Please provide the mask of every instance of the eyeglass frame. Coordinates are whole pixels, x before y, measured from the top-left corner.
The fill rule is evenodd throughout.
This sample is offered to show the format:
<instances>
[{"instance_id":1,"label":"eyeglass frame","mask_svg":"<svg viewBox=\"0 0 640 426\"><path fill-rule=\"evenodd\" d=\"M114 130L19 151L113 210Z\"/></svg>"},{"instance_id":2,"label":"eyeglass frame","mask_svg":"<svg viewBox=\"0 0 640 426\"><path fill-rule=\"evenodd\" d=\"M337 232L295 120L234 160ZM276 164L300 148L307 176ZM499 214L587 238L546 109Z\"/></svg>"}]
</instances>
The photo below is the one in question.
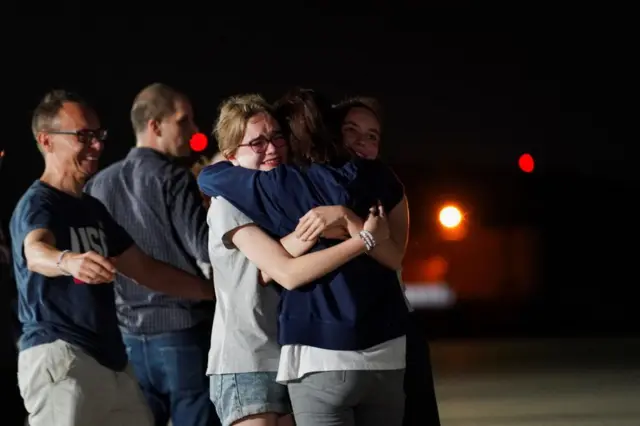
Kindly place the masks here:
<instances>
[{"instance_id":1,"label":"eyeglass frame","mask_svg":"<svg viewBox=\"0 0 640 426\"><path fill-rule=\"evenodd\" d=\"M285 137L282 133L276 133L269 138L262 135L256 138L249 142L243 144L239 144L238 147L245 146L249 146L254 152L258 154L262 154L266 151L269 144L273 144L274 148L280 148L288 144L288 142ZM276 144L275 141L281 139L283 143ZM263 148L259 148L257 147L263 144Z\"/></svg>"},{"instance_id":2,"label":"eyeglass frame","mask_svg":"<svg viewBox=\"0 0 640 426\"><path fill-rule=\"evenodd\" d=\"M108 130L101 128L99 129L82 129L73 131L51 130L47 130L43 132L45 133L57 135L69 135L76 136L77 140L81 143L85 145L91 142L95 139L104 144L108 136ZM98 136L98 133L102 133L102 136Z\"/></svg>"}]
</instances>

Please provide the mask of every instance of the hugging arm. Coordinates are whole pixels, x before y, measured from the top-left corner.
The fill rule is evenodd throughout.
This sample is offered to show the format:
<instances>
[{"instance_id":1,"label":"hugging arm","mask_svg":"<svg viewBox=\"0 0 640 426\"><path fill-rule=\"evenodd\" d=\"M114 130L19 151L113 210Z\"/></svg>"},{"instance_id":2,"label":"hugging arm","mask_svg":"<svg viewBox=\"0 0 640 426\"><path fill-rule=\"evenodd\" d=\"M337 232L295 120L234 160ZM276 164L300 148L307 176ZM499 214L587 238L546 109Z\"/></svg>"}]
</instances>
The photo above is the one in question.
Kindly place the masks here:
<instances>
[{"instance_id":1,"label":"hugging arm","mask_svg":"<svg viewBox=\"0 0 640 426\"><path fill-rule=\"evenodd\" d=\"M282 286L290 290L311 282L331 272L366 251L366 244L358 235L330 248L295 258L287 252L280 242L272 238L241 212L223 198L212 199L212 208L216 208L215 215L211 215L210 225L213 233L224 242L225 247L238 249L253 263Z\"/></svg>"},{"instance_id":2,"label":"hugging arm","mask_svg":"<svg viewBox=\"0 0 640 426\"><path fill-rule=\"evenodd\" d=\"M350 233L354 235L363 229L363 222L357 215L347 208L342 206L323 206L311 210L304 216L300 220L298 227L292 232L286 236L280 239L280 243L285 250L293 257L299 257L306 253L316 244L318 237L322 235L326 238L339 239L343 239L348 238ZM263 270L261 270L261 279L266 283L273 279ZM321 214L315 213L319 210Z\"/></svg>"},{"instance_id":3,"label":"hugging arm","mask_svg":"<svg viewBox=\"0 0 640 426\"><path fill-rule=\"evenodd\" d=\"M265 172L233 166L230 162L221 162L203 169L199 176L198 182L203 193L210 196L223 198L252 219L255 224L274 235L283 235L282 229L295 229L301 216L296 216L301 206L295 203L295 198L292 194L308 192L305 180L294 166L282 165L271 171ZM392 269L400 269L405 250L408 231L408 210L403 188L391 171L384 170L379 174L380 166L374 165L367 165L366 173L361 173L364 179L373 175L377 189L383 199L383 206L387 208L392 236L392 240L387 240L377 246L370 254L379 262ZM282 245L294 257L306 252L314 245L307 241L301 241L293 235L288 235L281 240ZM283 207L293 203L297 209L286 209ZM266 275L270 275L267 271L263 270Z\"/></svg>"},{"instance_id":4,"label":"hugging arm","mask_svg":"<svg viewBox=\"0 0 640 426\"><path fill-rule=\"evenodd\" d=\"M402 268L402 263L406 250L408 240L409 216L408 202L405 195L399 204L394 207L388 215L389 226L390 230L390 238L375 247L370 254L375 260L391 269L398 270Z\"/></svg>"},{"instance_id":5,"label":"hugging arm","mask_svg":"<svg viewBox=\"0 0 640 426\"><path fill-rule=\"evenodd\" d=\"M358 159L353 161L358 171L357 178L353 181L350 191L355 200L363 193L372 199L376 199L384 208L388 220L390 232L390 238L378 245L368 254L380 263L392 269L397 270L401 269L408 241L409 221L409 214L408 201L402 183L391 169L379 160L366 160Z\"/></svg>"},{"instance_id":6,"label":"hugging arm","mask_svg":"<svg viewBox=\"0 0 640 426\"><path fill-rule=\"evenodd\" d=\"M238 249L262 271L288 290L292 290L315 280L333 271L366 251L365 243L359 237L351 238L335 246L295 258L288 253L279 242L274 240L258 227L254 225L248 225L241 228L237 228L229 238Z\"/></svg>"},{"instance_id":7,"label":"hugging arm","mask_svg":"<svg viewBox=\"0 0 640 426\"><path fill-rule=\"evenodd\" d=\"M281 231L283 222L295 223L298 219L291 210L285 208L286 193L294 194L304 189L299 186L302 182L296 177L292 166L280 166L269 172L260 171L233 166L230 162L220 162L203 169L198 178L198 184L205 195L212 197L222 197L243 213L249 217L262 228L275 235L282 235Z\"/></svg>"},{"instance_id":8,"label":"hugging arm","mask_svg":"<svg viewBox=\"0 0 640 426\"><path fill-rule=\"evenodd\" d=\"M320 206L309 211L302 219L295 232L302 241L314 241L317 237L328 233L337 234L356 234L363 229L363 222L354 212L344 206ZM368 254L381 264L393 270L401 269L404 255L406 250L408 235L409 216L407 200L405 196L391 211L389 215L385 214L391 237L381 242Z\"/></svg>"}]
</instances>

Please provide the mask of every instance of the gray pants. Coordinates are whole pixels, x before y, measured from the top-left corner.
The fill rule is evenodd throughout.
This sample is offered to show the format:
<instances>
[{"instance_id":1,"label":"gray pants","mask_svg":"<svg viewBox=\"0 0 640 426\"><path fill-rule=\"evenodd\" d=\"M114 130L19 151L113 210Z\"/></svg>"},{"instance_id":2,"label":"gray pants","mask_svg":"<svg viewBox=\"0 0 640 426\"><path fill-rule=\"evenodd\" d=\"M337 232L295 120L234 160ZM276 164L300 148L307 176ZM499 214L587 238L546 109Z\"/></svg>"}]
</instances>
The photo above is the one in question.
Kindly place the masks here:
<instances>
[{"instance_id":1,"label":"gray pants","mask_svg":"<svg viewBox=\"0 0 640 426\"><path fill-rule=\"evenodd\" d=\"M405 398L403 386L405 370L355 371L335 371L312 373L288 384L289 393L297 426L401 426L403 421Z\"/></svg>"}]
</instances>

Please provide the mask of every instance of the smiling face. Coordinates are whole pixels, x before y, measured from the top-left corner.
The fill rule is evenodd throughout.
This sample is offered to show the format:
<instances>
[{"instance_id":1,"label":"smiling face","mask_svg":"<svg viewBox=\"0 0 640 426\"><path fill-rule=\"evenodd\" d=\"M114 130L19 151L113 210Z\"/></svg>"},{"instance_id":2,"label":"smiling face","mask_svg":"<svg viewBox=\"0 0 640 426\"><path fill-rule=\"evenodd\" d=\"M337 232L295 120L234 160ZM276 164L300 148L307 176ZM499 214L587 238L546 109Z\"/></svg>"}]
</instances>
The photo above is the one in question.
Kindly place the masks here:
<instances>
[{"instance_id":1,"label":"smiling face","mask_svg":"<svg viewBox=\"0 0 640 426\"><path fill-rule=\"evenodd\" d=\"M243 167L256 170L268 171L288 161L288 145L286 140L283 135L277 122L270 114L264 113L258 113L250 118L247 122L246 128L241 142L235 152L228 157L234 164Z\"/></svg>"},{"instance_id":2,"label":"smiling face","mask_svg":"<svg viewBox=\"0 0 640 426\"><path fill-rule=\"evenodd\" d=\"M379 120L373 112L367 108L361 107L352 107L345 116L341 127L343 142L347 147L361 157L369 159L375 159L379 156L381 128Z\"/></svg>"},{"instance_id":3,"label":"smiling face","mask_svg":"<svg viewBox=\"0 0 640 426\"><path fill-rule=\"evenodd\" d=\"M37 138L39 146L45 157L46 162L67 175L72 175L77 181L85 181L98 170L98 161L102 153L106 136L106 131L100 128L100 123L94 111L87 107L75 102L64 102L51 128L44 129L38 133Z\"/></svg>"}]
</instances>

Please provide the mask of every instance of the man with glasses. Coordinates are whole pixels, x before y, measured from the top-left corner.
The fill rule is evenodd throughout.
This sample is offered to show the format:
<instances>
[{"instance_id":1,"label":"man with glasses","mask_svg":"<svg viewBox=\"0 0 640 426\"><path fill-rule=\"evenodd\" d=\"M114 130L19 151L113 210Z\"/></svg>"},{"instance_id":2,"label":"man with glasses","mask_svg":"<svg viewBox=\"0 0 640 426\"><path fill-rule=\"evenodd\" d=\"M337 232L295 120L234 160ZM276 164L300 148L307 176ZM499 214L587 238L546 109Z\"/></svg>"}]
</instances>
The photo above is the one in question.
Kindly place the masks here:
<instances>
[{"instance_id":1,"label":"man with glasses","mask_svg":"<svg viewBox=\"0 0 640 426\"><path fill-rule=\"evenodd\" d=\"M194 176L181 162L191 154L189 143L197 128L194 122L191 104L185 95L166 85L157 83L146 87L136 96L131 111L131 120L136 136L137 144L124 159L106 168L88 182L85 191L102 201L116 221L131 235L145 253L154 258L201 277L210 274L209 266L207 213ZM166 425L170 417L174 426L211 426L219 423L209 396L209 386L206 374L206 363L215 306L211 303L190 301L146 290L122 275L115 280L117 313L125 344L137 377L158 425Z\"/></svg>"},{"instance_id":2,"label":"man with glasses","mask_svg":"<svg viewBox=\"0 0 640 426\"><path fill-rule=\"evenodd\" d=\"M123 274L155 290L195 299L212 299L213 293L210 283L145 255L133 242L130 236L115 222L102 204L82 191L86 179L95 172L106 136L94 111L81 98L63 91L54 91L43 99L33 113L32 130L45 161L45 170L23 195L15 209L10 224L14 269L18 292L18 308L22 331L19 344L18 381L31 426L84 425L145 426L154 424L130 366L116 319L113 281L116 275Z\"/></svg>"}]
</instances>

